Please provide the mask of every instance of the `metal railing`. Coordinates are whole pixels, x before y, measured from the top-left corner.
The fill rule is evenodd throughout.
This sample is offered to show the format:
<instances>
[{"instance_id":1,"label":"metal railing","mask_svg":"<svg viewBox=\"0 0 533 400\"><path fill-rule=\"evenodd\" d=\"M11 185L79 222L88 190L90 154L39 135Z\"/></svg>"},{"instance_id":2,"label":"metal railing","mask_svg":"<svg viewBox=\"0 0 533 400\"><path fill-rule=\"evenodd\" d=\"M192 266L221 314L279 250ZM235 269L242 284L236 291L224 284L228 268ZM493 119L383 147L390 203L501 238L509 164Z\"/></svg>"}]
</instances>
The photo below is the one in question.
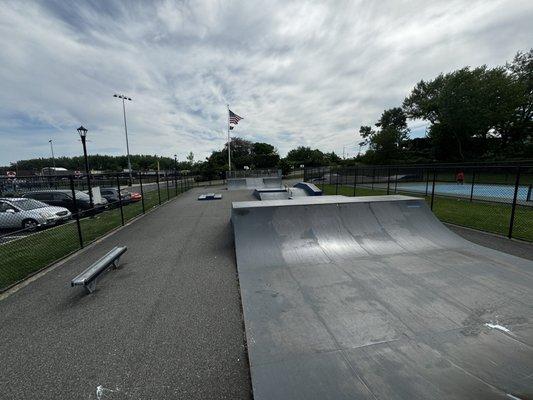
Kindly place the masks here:
<instances>
[{"instance_id":1,"label":"metal railing","mask_svg":"<svg viewBox=\"0 0 533 400\"><path fill-rule=\"evenodd\" d=\"M258 170L240 170L226 171L226 179L244 178L251 177L282 177L282 171L278 169L260 169Z\"/></svg>"},{"instance_id":2,"label":"metal railing","mask_svg":"<svg viewBox=\"0 0 533 400\"><path fill-rule=\"evenodd\" d=\"M327 194L338 194L351 196L403 194L425 198L433 211L442 221L533 242L533 163L511 165L469 164L438 165L342 166L306 168L304 172L304 180L315 183Z\"/></svg>"}]
</instances>

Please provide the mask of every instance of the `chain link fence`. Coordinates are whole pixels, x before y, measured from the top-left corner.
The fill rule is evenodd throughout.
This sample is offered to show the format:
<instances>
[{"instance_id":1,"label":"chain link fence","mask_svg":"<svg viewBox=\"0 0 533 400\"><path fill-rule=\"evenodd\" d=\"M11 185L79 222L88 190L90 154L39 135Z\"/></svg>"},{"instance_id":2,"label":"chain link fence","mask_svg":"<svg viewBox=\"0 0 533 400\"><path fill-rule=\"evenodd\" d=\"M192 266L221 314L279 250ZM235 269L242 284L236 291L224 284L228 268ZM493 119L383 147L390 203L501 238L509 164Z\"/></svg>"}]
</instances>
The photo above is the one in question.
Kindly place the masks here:
<instances>
[{"instance_id":1,"label":"chain link fence","mask_svg":"<svg viewBox=\"0 0 533 400\"><path fill-rule=\"evenodd\" d=\"M278 169L249 169L247 170L238 170L226 171L226 179L244 178L265 177L277 177L282 178L282 171Z\"/></svg>"},{"instance_id":2,"label":"chain link fence","mask_svg":"<svg viewBox=\"0 0 533 400\"><path fill-rule=\"evenodd\" d=\"M135 173L131 182L129 175L112 173L93 176L89 179L70 175L62 176L31 176L12 178L0 178L0 292L53 263L86 246L98 238L186 191L196 184L194 178L172 171L162 171L158 173Z\"/></svg>"},{"instance_id":3,"label":"chain link fence","mask_svg":"<svg viewBox=\"0 0 533 400\"><path fill-rule=\"evenodd\" d=\"M312 168L306 168L304 172L304 180L315 183L327 194L335 194L351 196L402 194L420 197L424 197L435 214L443 221L449 223L533 242L533 163L521 165L438 165L416 166L354 166L344 167L336 166Z\"/></svg>"}]
</instances>

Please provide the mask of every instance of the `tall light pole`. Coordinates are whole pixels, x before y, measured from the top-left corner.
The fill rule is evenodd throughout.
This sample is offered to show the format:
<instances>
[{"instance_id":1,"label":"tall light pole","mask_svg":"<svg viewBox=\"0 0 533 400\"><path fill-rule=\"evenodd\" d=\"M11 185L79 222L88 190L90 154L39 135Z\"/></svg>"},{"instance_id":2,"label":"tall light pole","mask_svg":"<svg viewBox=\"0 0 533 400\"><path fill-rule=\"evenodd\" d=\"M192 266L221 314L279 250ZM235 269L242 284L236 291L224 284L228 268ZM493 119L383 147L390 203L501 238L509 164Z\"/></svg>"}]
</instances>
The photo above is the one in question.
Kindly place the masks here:
<instances>
[{"instance_id":1,"label":"tall light pole","mask_svg":"<svg viewBox=\"0 0 533 400\"><path fill-rule=\"evenodd\" d=\"M52 139L49 139L49 143L50 143L52 159L53 163L54 171L55 173L55 166L56 168L55 159L53 147L53 143Z\"/></svg>"},{"instance_id":2,"label":"tall light pole","mask_svg":"<svg viewBox=\"0 0 533 400\"><path fill-rule=\"evenodd\" d=\"M77 130L81 139L83 147L84 154L85 168L87 180L89 197L90 199L90 203L91 209L93 206L93 199L91 185L89 167L86 146L86 135L88 130L82 126L80 126Z\"/></svg>"},{"instance_id":3,"label":"tall light pole","mask_svg":"<svg viewBox=\"0 0 533 400\"><path fill-rule=\"evenodd\" d=\"M129 145L127 127L126 119L125 104L125 100L132 101L132 99L131 98L121 94L114 94L113 97L118 98L122 100L123 108L123 112L124 124L126 140L127 152L127 156L129 175L129 186L133 185L132 184L132 170L130 158Z\"/></svg>"}]
</instances>

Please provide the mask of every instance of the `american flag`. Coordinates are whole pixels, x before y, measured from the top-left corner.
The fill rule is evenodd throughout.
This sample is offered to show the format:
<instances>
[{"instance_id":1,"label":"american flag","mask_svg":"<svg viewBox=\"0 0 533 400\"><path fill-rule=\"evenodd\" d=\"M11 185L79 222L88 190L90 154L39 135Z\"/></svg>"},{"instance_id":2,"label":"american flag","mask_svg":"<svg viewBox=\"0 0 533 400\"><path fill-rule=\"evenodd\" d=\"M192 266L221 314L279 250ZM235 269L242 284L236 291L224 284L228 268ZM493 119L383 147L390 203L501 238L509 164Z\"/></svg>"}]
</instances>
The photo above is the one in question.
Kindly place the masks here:
<instances>
[{"instance_id":1,"label":"american flag","mask_svg":"<svg viewBox=\"0 0 533 400\"><path fill-rule=\"evenodd\" d=\"M243 118L239 116L230 110L229 111L229 120L230 124L232 124L237 125L239 121L243 119Z\"/></svg>"}]
</instances>

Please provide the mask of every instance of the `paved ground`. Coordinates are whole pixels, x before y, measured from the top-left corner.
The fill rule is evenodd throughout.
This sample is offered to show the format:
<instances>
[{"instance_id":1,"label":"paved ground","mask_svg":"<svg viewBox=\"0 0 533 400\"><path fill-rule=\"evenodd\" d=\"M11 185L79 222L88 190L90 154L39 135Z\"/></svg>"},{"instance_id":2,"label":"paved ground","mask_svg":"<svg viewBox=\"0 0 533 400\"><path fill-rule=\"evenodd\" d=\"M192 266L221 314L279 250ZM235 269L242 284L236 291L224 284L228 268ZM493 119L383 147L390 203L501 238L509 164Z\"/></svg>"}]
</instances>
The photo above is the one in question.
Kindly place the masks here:
<instances>
[{"instance_id":1,"label":"paved ground","mask_svg":"<svg viewBox=\"0 0 533 400\"><path fill-rule=\"evenodd\" d=\"M517 240L513 240L497 235L459 226L448 224L446 224L450 229L464 238L474 243L520 257L531 260L533 260L533 244L526 242Z\"/></svg>"},{"instance_id":2,"label":"paved ground","mask_svg":"<svg viewBox=\"0 0 533 400\"><path fill-rule=\"evenodd\" d=\"M81 254L0 302L0 355L2 370L0 377L0 399L96 399L99 385L101 399L160 399L173 398L196 399L246 399L251 397L248 367L244 344L243 327L229 214L230 198L243 200L252 197L247 193L222 191L224 199L220 201L200 202L195 199L204 189L194 189L101 242L90 251ZM128 245L120 270L110 272L99 282L95 293L87 296L78 288L69 288L70 279L115 245Z\"/></svg>"}]
</instances>

